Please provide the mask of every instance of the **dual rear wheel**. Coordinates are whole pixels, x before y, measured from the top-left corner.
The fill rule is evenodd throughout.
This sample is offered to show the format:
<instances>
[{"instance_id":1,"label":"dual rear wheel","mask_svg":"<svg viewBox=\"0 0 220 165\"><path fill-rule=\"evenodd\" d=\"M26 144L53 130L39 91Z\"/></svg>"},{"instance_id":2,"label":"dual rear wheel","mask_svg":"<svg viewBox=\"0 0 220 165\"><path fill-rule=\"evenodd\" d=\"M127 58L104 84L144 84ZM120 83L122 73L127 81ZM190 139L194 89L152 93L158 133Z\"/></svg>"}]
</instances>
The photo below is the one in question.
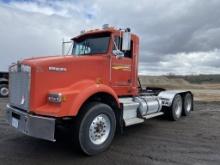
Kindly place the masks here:
<instances>
[{"instance_id":1,"label":"dual rear wheel","mask_svg":"<svg viewBox=\"0 0 220 165\"><path fill-rule=\"evenodd\" d=\"M193 109L193 98L191 93L187 93L183 95L178 94L174 97L173 102L171 108L169 112L169 115L170 119L175 121L179 119L182 115L184 116L188 116Z\"/></svg>"}]
</instances>

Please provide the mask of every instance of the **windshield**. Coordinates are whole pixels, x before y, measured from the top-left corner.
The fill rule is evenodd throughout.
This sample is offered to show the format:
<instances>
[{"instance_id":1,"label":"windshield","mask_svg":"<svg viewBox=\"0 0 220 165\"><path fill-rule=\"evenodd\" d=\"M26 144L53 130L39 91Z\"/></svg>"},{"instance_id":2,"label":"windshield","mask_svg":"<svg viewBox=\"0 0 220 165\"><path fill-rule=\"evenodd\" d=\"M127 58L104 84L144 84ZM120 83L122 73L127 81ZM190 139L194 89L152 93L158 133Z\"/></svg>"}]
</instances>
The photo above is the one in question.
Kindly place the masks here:
<instances>
[{"instance_id":1,"label":"windshield","mask_svg":"<svg viewBox=\"0 0 220 165\"><path fill-rule=\"evenodd\" d=\"M97 36L89 36L76 40L74 40L74 46L73 44L72 54L75 55L85 55L98 54L102 54L107 52L109 43L110 35L108 34L101 35Z\"/></svg>"}]
</instances>

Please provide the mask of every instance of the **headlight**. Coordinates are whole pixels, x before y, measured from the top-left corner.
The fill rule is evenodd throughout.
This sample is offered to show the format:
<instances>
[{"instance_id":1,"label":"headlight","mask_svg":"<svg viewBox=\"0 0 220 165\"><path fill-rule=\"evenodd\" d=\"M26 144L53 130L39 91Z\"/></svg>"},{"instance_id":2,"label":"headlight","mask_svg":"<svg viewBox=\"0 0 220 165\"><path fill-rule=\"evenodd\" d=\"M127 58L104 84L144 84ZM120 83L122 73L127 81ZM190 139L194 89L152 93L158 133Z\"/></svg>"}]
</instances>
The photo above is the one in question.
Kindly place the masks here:
<instances>
[{"instance_id":1,"label":"headlight","mask_svg":"<svg viewBox=\"0 0 220 165\"><path fill-rule=\"evenodd\" d=\"M48 96L48 101L54 103L61 103L63 100L63 95L60 93L50 93Z\"/></svg>"}]
</instances>

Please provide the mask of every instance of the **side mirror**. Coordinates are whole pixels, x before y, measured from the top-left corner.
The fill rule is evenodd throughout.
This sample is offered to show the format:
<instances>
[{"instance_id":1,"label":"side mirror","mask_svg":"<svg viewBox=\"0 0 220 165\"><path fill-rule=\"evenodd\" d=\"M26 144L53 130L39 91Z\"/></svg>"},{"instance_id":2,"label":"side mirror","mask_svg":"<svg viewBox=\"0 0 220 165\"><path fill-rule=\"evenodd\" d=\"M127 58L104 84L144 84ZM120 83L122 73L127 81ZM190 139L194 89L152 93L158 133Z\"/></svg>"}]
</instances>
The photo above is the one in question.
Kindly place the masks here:
<instances>
[{"instance_id":1,"label":"side mirror","mask_svg":"<svg viewBox=\"0 0 220 165\"><path fill-rule=\"evenodd\" d=\"M116 56L116 58L120 59L124 57L124 53L122 51L118 50L113 50L113 54L117 55Z\"/></svg>"},{"instance_id":2,"label":"side mirror","mask_svg":"<svg viewBox=\"0 0 220 165\"><path fill-rule=\"evenodd\" d=\"M130 50L131 40L131 35L130 30L128 30L123 33L122 48L123 51L129 51Z\"/></svg>"}]
</instances>

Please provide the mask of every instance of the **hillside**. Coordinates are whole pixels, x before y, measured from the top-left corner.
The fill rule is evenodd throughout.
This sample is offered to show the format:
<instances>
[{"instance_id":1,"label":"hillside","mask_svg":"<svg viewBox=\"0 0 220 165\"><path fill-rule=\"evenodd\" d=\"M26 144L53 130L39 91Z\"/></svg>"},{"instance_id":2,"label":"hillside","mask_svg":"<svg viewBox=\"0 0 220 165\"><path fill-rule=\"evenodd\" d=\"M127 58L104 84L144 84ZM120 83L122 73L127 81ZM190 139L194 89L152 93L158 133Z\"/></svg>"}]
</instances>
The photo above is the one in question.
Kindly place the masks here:
<instances>
[{"instance_id":1,"label":"hillside","mask_svg":"<svg viewBox=\"0 0 220 165\"><path fill-rule=\"evenodd\" d=\"M193 92L195 99L195 100L204 101L220 101L220 81L219 83L215 83L219 81L218 80L216 76L213 76L213 79L211 79L211 83L209 83L208 79L204 79L207 78L211 78L209 77L201 77L203 76L193 77L194 76L187 78L191 80L191 81L194 80L194 83L191 83L182 77L172 76L140 76L140 81L142 85L142 87L159 87L167 89L178 89L189 90ZM195 82L200 82L196 84Z\"/></svg>"},{"instance_id":2,"label":"hillside","mask_svg":"<svg viewBox=\"0 0 220 165\"><path fill-rule=\"evenodd\" d=\"M142 86L147 87L147 86L150 87L156 87L160 86L158 87L169 88L167 89L172 88L190 88L194 85L192 84L191 84L187 81L181 78L171 78L164 76L140 76L139 79L140 77L140 81L142 85Z\"/></svg>"},{"instance_id":3,"label":"hillside","mask_svg":"<svg viewBox=\"0 0 220 165\"><path fill-rule=\"evenodd\" d=\"M211 84L209 83L220 83L220 74L212 75L204 75L200 74L202 75L189 75L185 76L175 75L169 75L165 77L172 78L180 78L186 80L191 83L198 84L207 83Z\"/></svg>"}]
</instances>

